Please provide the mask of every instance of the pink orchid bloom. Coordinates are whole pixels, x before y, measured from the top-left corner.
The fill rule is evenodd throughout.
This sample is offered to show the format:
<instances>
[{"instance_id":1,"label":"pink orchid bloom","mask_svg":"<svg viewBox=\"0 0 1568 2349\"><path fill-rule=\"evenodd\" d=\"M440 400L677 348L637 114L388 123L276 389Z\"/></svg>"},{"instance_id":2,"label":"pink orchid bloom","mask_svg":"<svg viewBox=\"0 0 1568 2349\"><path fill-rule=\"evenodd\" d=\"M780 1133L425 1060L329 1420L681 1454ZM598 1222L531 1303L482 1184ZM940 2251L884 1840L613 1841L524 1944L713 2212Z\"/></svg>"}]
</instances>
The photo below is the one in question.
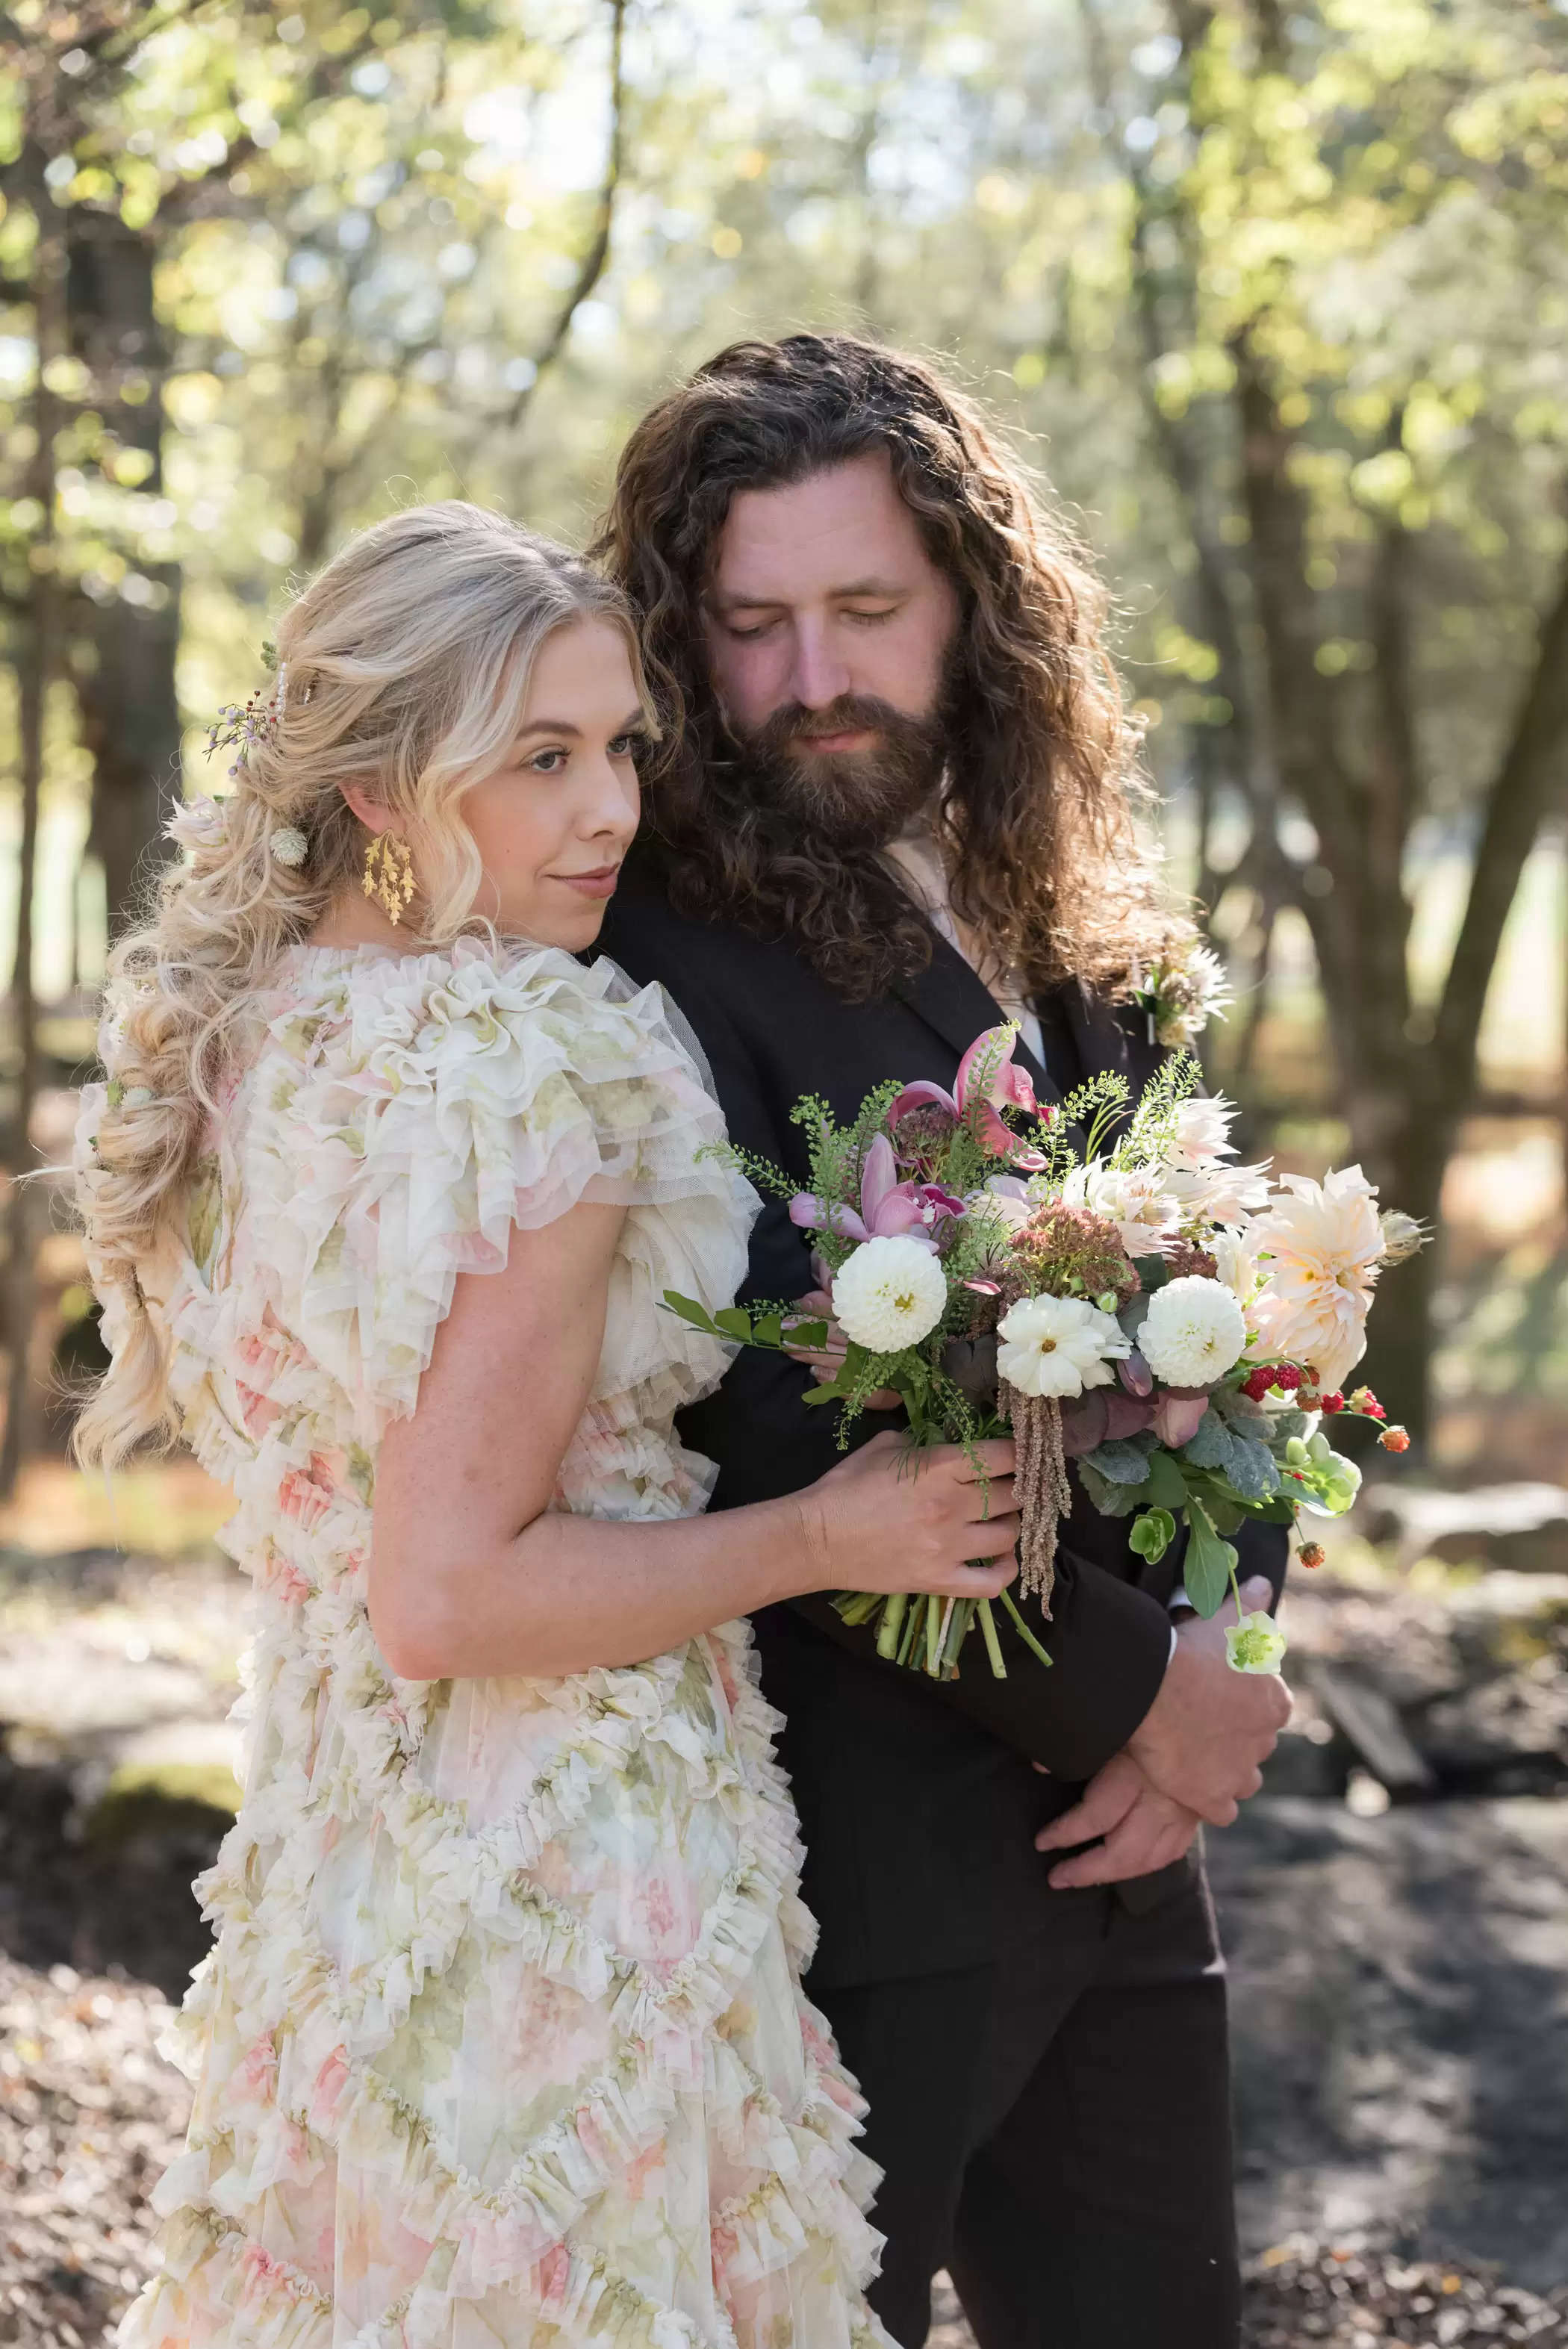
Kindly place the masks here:
<instances>
[{"instance_id":1,"label":"pink orchid bloom","mask_svg":"<svg viewBox=\"0 0 1568 2349\"><path fill-rule=\"evenodd\" d=\"M927 1080L906 1086L889 1106L888 1123L892 1128L907 1112L924 1105L935 1106L971 1124L978 1139L995 1155L1009 1157L1021 1165L1041 1166L1045 1162L1039 1154L1027 1150L997 1113L1002 1104L1010 1103L1035 1116L1044 1115L1026 1071L1013 1062L1017 1031L1010 1027L998 1027L984 1032L968 1049L959 1064L954 1094Z\"/></svg>"},{"instance_id":2,"label":"pink orchid bloom","mask_svg":"<svg viewBox=\"0 0 1568 2349\"><path fill-rule=\"evenodd\" d=\"M842 1205L830 1206L817 1195L798 1192L789 1202L790 1221L806 1229L830 1228L839 1237L863 1242L874 1237L911 1237L935 1252L932 1228L945 1219L965 1213L964 1202L936 1185L900 1182L893 1148L885 1135L878 1135L867 1150L861 1169L860 1213Z\"/></svg>"}]
</instances>

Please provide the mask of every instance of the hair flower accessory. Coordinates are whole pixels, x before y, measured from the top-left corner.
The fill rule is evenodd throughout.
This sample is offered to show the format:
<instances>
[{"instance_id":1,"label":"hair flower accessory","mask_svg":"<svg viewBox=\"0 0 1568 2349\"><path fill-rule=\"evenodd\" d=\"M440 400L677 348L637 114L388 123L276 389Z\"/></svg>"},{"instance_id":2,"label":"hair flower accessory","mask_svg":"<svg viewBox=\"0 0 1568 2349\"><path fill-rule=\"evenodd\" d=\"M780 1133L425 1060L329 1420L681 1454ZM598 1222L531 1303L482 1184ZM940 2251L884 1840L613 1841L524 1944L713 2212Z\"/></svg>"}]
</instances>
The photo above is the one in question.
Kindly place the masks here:
<instances>
[{"instance_id":1,"label":"hair flower accessory","mask_svg":"<svg viewBox=\"0 0 1568 2349\"><path fill-rule=\"evenodd\" d=\"M309 850L305 833L296 826L287 825L275 828L270 833L268 844L272 855L276 862L291 869L303 866Z\"/></svg>"},{"instance_id":2,"label":"hair flower accessory","mask_svg":"<svg viewBox=\"0 0 1568 2349\"><path fill-rule=\"evenodd\" d=\"M237 754L227 771L231 777L237 777L246 763L249 751L273 737L277 722L276 710L256 692L243 705L234 704L222 705L210 728L206 754L210 759L221 748L232 748Z\"/></svg>"},{"instance_id":3,"label":"hair flower accessory","mask_svg":"<svg viewBox=\"0 0 1568 2349\"><path fill-rule=\"evenodd\" d=\"M192 849L219 847L225 835L230 803L201 793L176 805L166 824L166 835L178 845Z\"/></svg>"},{"instance_id":4,"label":"hair flower accessory","mask_svg":"<svg viewBox=\"0 0 1568 2349\"><path fill-rule=\"evenodd\" d=\"M274 645L266 641L262 648L263 665L273 675L272 689L264 697L261 689L252 694L243 705L233 703L222 706L209 730L207 757L211 757L221 748L232 748L237 754L227 772L236 778L246 764L248 752L260 743L273 740L287 706L288 664L279 659Z\"/></svg>"}]
</instances>

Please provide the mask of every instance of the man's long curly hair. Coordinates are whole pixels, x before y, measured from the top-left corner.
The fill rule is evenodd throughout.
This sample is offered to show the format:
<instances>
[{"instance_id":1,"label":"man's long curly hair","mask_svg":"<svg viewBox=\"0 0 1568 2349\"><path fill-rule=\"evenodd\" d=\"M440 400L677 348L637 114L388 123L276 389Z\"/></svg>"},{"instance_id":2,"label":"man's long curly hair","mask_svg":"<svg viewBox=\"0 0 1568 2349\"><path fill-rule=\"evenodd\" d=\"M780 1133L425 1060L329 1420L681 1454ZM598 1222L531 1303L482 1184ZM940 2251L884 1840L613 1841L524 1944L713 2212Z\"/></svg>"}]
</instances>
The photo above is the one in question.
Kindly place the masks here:
<instances>
[{"instance_id":1,"label":"man's long curly hair","mask_svg":"<svg viewBox=\"0 0 1568 2349\"><path fill-rule=\"evenodd\" d=\"M961 611L944 704L952 743L937 821L957 910L987 951L1035 991L1076 978L1114 993L1191 933L1162 892L1156 856L1134 821L1148 791L1139 773L1138 743L1102 635L1108 599L1068 527L1041 503L976 407L920 359L848 335L800 336L731 345L652 409L629 437L594 551L640 613L650 677L665 723L664 753L649 781L650 849L677 911L797 940L820 975L847 999L866 1000L929 960L933 934L877 854L812 842L798 816L762 799L709 684L701 606L731 499L738 492L784 486L868 452L882 451L930 554L956 588Z\"/></svg>"}]
</instances>

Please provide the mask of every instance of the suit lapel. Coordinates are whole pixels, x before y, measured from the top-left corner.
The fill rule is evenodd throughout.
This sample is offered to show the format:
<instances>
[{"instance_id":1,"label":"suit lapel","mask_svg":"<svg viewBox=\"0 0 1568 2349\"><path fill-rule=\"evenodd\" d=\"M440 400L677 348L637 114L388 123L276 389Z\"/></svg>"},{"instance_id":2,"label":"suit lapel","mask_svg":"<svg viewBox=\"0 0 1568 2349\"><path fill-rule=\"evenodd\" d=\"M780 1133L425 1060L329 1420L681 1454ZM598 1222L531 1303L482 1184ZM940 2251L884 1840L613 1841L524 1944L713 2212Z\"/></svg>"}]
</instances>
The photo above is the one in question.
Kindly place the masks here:
<instances>
[{"instance_id":1,"label":"suit lapel","mask_svg":"<svg viewBox=\"0 0 1568 2349\"><path fill-rule=\"evenodd\" d=\"M1133 1067L1129 1036L1111 1004L1079 980L1073 980L1060 989L1059 1000L1073 1037L1085 1080L1104 1072L1118 1072L1127 1077L1135 1092L1146 1073Z\"/></svg>"},{"instance_id":2,"label":"suit lapel","mask_svg":"<svg viewBox=\"0 0 1568 2349\"><path fill-rule=\"evenodd\" d=\"M933 928L933 953L930 962L917 974L893 980L892 990L961 1058L979 1035L1006 1020L1006 1015L968 963L947 940ZM1015 1060L1026 1071L1042 1102L1059 1101L1062 1092L1020 1036L1015 1049Z\"/></svg>"}]
</instances>

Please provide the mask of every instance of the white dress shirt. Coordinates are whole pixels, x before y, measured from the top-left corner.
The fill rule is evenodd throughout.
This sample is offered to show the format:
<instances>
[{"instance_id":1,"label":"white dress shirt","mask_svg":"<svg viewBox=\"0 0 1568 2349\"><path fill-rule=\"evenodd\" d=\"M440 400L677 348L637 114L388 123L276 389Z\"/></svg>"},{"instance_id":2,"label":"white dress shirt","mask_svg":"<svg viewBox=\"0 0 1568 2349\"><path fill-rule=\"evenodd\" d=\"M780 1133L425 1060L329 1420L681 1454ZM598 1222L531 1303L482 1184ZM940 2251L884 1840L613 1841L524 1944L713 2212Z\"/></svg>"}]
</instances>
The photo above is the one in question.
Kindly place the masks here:
<instances>
[{"instance_id":1,"label":"white dress shirt","mask_svg":"<svg viewBox=\"0 0 1568 2349\"><path fill-rule=\"evenodd\" d=\"M1044 1046L1040 1021L1017 974L982 957L973 929L956 919L952 905L950 878L936 842L927 828L912 830L889 844L882 854L897 877L939 934L963 957L987 988L1007 1019L1017 1020L1024 1041L1043 1068Z\"/></svg>"}]
</instances>

